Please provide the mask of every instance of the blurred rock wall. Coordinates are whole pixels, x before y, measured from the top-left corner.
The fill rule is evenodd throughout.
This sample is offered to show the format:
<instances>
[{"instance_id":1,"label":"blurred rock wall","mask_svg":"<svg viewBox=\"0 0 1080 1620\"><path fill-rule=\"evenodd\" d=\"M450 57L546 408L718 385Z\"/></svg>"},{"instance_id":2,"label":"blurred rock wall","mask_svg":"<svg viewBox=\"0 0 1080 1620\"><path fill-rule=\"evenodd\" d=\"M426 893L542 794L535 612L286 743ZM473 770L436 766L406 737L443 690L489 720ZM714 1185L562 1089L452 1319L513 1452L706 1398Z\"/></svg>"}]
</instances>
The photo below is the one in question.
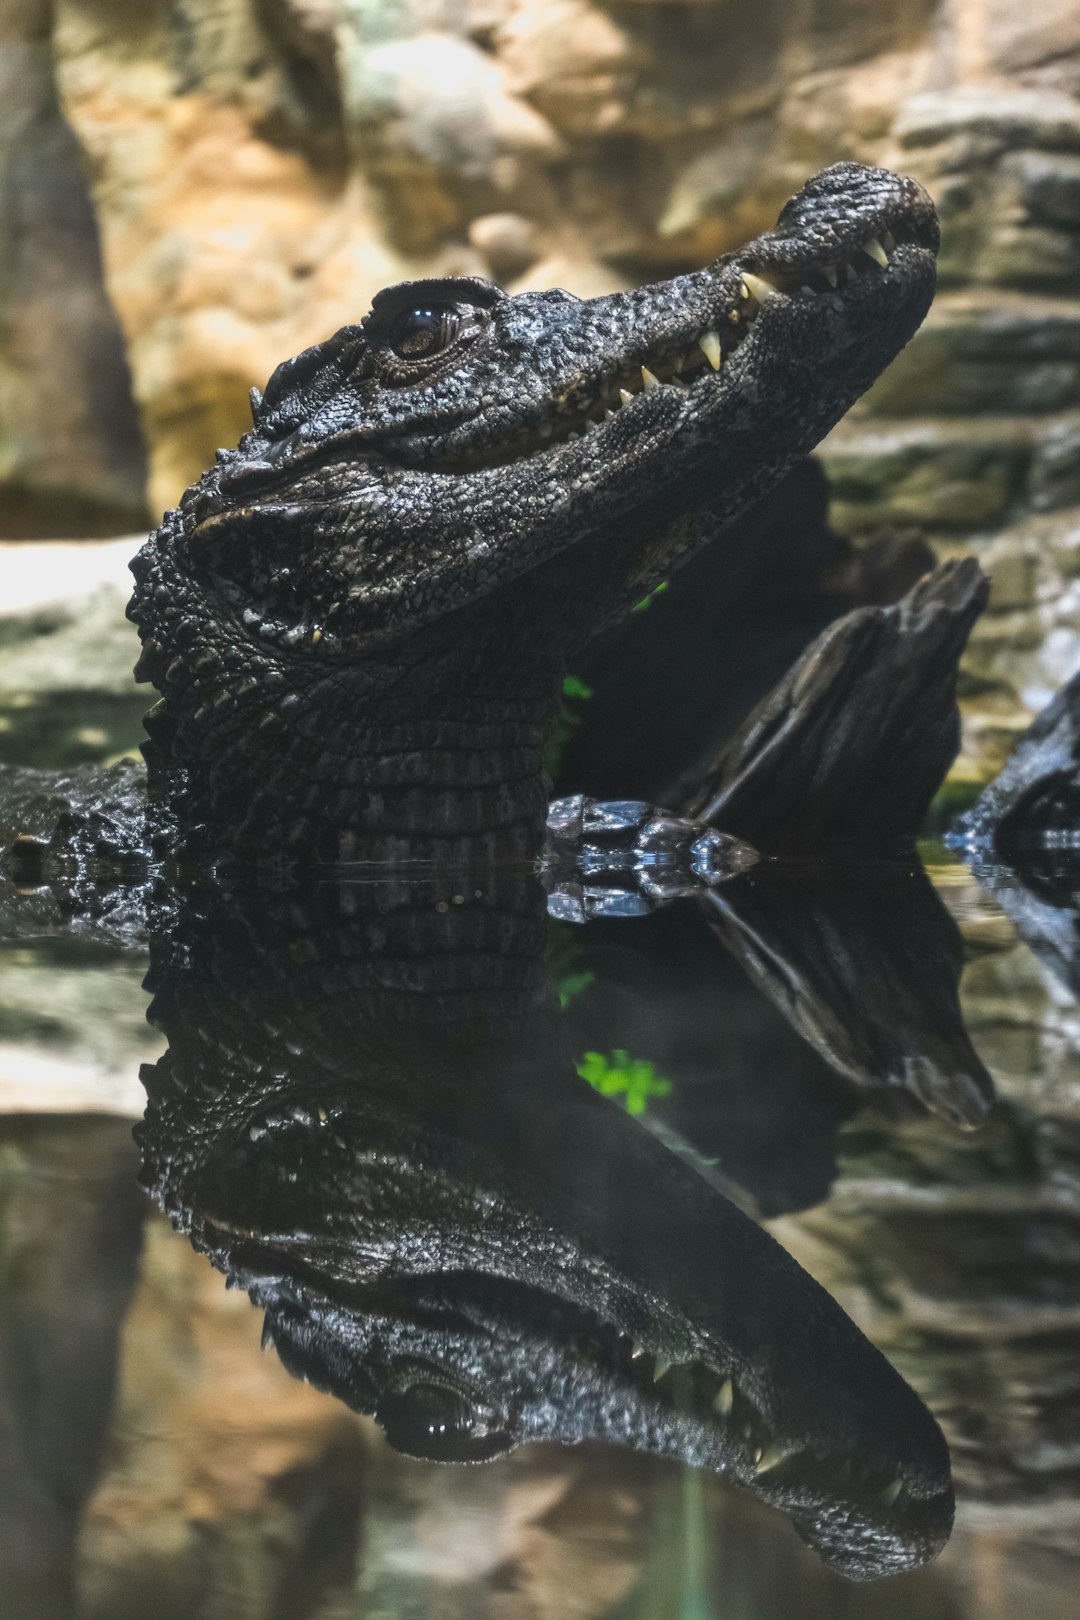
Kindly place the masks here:
<instances>
[{"instance_id":1,"label":"blurred rock wall","mask_svg":"<svg viewBox=\"0 0 1080 1620\"><path fill-rule=\"evenodd\" d=\"M6 204L0 263L0 532L16 536L117 531L163 509L247 420L246 394L284 357L362 314L374 289L397 278L448 271L486 274L511 287L561 284L582 295L678 271L726 250L765 226L806 173L844 156L888 162L917 173L937 198L946 228L941 296L923 334L826 446L842 523L861 535L897 523L922 530L946 552L974 545L994 568L995 610L977 633L970 696L992 753L1021 718L1004 680L1033 702L1080 662L1080 15L1075 0L896 0L437 0L52 0L8 0L0 30L0 188Z\"/></svg>"}]
</instances>

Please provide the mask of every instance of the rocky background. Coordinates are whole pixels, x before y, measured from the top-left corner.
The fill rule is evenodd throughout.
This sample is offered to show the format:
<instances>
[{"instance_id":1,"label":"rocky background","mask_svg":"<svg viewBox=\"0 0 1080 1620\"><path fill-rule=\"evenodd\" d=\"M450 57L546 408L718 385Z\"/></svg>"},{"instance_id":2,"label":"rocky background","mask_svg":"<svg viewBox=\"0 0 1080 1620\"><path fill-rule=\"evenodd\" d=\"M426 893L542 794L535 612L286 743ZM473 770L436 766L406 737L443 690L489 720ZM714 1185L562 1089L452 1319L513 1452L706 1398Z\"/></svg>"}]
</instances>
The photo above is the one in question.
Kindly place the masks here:
<instances>
[{"instance_id":1,"label":"rocky background","mask_svg":"<svg viewBox=\"0 0 1080 1620\"><path fill-rule=\"evenodd\" d=\"M886 162L916 173L935 195L945 227L941 296L918 340L824 447L840 526L861 537L897 526L919 530L945 554L974 547L994 573L994 604L970 655L968 772L986 775L1024 714L1080 662L1080 10L1062 0L694 0L5 0L0 25L0 532L13 540L138 534L247 422L246 395L285 357L363 313L373 290L394 279L443 271L480 272L512 288L560 284L582 295L672 273L732 247L765 226L807 173L842 156ZM77 620L114 641L121 586L85 605L56 586L64 563L20 553L37 591L32 613L5 606L16 564L5 556L0 596L0 751L25 761L38 745L67 759L106 757L135 739L125 665L107 657L91 694L97 713L72 720L65 695L87 681L80 642L62 633Z\"/></svg>"}]
</instances>

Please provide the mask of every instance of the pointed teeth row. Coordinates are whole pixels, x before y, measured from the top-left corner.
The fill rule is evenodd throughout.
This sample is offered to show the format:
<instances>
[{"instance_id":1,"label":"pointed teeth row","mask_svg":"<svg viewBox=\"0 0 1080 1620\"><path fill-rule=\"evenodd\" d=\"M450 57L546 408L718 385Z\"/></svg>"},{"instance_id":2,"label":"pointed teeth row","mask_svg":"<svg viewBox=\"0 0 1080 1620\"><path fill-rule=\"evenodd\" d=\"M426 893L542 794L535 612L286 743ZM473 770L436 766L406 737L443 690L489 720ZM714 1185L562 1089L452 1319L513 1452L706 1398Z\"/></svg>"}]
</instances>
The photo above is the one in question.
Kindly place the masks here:
<instances>
[{"instance_id":1,"label":"pointed teeth row","mask_svg":"<svg viewBox=\"0 0 1080 1620\"><path fill-rule=\"evenodd\" d=\"M710 1402L713 1413L727 1425L729 1432L739 1437L745 1444L754 1478L760 1479L804 1456L804 1448L791 1438L770 1437L760 1416L739 1389L730 1375L721 1382ZM682 1403L694 1388L696 1363L676 1363L661 1356L656 1356L641 1344L631 1343L631 1362L636 1371L643 1373L653 1387ZM902 1478L898 1477L875 1495L870 1484L863 1499L881 1509L892 1509L907 1489ZM835 1488L849 1492L855 1475L850 1457L833 1472Z\"/></svg>"},{"instance_id":2,"label":"pointed teeth row","mask_svg":"<svg viewBox=\"0 0 1080 1620\"><path fill-rule=\"evenodd\" d=\"M747 1402L743 1399L743 1420L736 1431L746 1443L755 1474L759 1476L770 1472L801 1453L801 1448L790 1440L765 1438L764 1444L759 1437L758 1425L752 1421L745 1421ZM727 1424L734 1414L738 1392L731 1376L725 1378L712 1398L711 1405L713 1412ZM676 1380L690 1369L674 1365L666 1359L657 1358L652 1373L653 1384L657 1386L670 1372ZM633 1360L637 1361L647 1352L637 1349Z\"/></svg>"},{"instance_id":3,"label":"pointed teeth row","mask_svg":"<svg viewBox=\"0 0 1080 1620\"><path fill-rule=\"evenodd\" d=\"M752 300L760 307L773 298L787 296L796 289L779 287L765 276L744 271L740 279L739 297L744 304ZM882 269L886 269L898 243L892 233L886 229L879 237L870 237L854 252L864 255ZM842 270L847 280L859 279L860 267L854 256L837 263L817 263L811 267L834 291L840 284ZM816 295L817 289L808 283L797 289L807 294ZM752 318L752 312L745 311L747 318Z\"/></svg>"}]
</instances>

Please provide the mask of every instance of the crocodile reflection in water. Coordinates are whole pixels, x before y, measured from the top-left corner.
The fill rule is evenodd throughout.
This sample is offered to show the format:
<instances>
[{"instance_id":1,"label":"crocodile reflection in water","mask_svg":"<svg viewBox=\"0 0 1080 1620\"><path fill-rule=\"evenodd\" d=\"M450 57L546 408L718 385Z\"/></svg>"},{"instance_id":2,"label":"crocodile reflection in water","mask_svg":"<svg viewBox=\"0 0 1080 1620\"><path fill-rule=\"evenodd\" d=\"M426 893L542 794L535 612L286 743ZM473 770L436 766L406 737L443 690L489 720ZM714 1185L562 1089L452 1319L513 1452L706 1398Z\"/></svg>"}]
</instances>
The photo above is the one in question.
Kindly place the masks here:
<instances>
[{"instance_id":1,"label":"crocodile reflection in water","mask_svg":"<svg viewBox=\"0 0 1080 1620\"><path fill-rule=\"evenodd\" d=\"M945 1540L953 1517L947 1447L921 1401L830 1299L769 1236L688 1165L580 1079L544 964L544 892L533 877L487 877L465 894L444 878L325 885L275 901L263 891L191 903L180 933L153 946L153 1018L170 1040L167 1055L144 1073L149 1109L138 1132L147 1186L198 1247L266 1312L266 1334L289 1369L379 1419L393 1445L413 1455L472 1462L497 1456L526 1441L603 1439L714 1469L783 1511L830 1565L861 1579L923 1563Z\"/></svg>"}]
</instances>

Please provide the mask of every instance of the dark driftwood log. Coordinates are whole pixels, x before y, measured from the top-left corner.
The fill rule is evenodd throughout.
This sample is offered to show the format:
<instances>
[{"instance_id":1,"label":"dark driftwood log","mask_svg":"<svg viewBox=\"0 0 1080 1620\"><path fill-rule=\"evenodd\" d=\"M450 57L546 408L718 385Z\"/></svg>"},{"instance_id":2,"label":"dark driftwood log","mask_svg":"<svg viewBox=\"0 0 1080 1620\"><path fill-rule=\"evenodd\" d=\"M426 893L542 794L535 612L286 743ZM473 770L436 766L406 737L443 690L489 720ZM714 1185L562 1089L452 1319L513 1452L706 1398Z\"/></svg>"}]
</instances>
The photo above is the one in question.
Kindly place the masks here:
<instances>
[{"instance_id":1,"label":"dark driftwood log","mask_svg":"<svg viewBox=\"0 0 1080 1620\"><path fill-rule=\"evenodd\" d=\"M914 533L885 533L858 547L829 526L829 486L820 462L807 460L672 576L665 591L585 648L572 667L593 691L589 700L575 707L576 726L566 743L555 787L561 795L586 790L597 799L637 797L676 806L753 706L767 694L814 639L839 616L863 605L895 603L935 562L930 548Z\"/></svg>"},{"instance_id":2,"label":"dark driftwood log","mask_svg":"<svg viewBox=\"0 0 1080 1620\"><path fill-rule=\"evenodd\" d=\"M960 745L956 689L958 662L973 623L985 605L989 584L973 560L935 569L895 606L860 608L831 625L746 720L685 806L683 813L709 821L769 854L820 847L833 840L881 850L891 839L914 836Z\"/></svg>"},{"instance_id":3,"label":"dark driftwood log","mask_svg":"<svg viewBox=\"0 0 1080 1620\"><path fill-rule=\"evenodd\" d=\"M957 987L962 966L962 938L917 860L910 865L761 863L754 871L711 892L704 901L714 929L751 978L833 1070L861 1087L885 1087L903 1091L929 1110L965 1127L981 1123L993 1098L993 1083L966 1035Z\"/></svg>"}]
</instances>

